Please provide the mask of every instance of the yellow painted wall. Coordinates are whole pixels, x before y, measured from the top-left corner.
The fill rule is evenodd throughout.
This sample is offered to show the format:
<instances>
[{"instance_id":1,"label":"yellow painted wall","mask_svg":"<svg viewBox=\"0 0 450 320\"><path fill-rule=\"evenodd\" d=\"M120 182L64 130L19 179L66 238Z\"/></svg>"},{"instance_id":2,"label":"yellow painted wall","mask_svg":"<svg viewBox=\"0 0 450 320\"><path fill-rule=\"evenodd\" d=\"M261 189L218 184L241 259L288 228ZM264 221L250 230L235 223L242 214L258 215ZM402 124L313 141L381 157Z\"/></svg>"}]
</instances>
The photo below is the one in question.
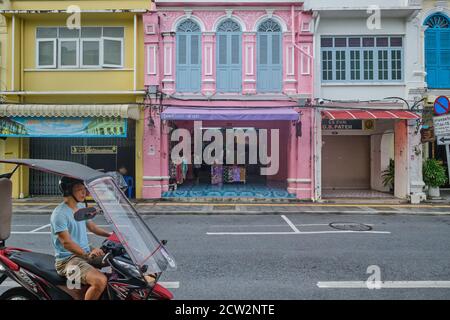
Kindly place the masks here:
<instances>
[{"instance_id":1,"label":"yellow painted wall","mask_svg":"<svg viewBox=\"0 0 450 320\"><path fill-rule=\"evenodd\" d=\"M81 13L81 26L125 26L124 53L124 69L82 70L37 70L35 64L36 46L35 42L36 26L65 26L66 20L69 15L64 13L14 14L15 26L14 87L11 82L12 76L11 70L12 62L12 12L4 15L6 25L4 39L2 45L2 59L6 59L2 66L6 66L0 76L4 83L0 91L31 91L50 92L44 95L7 95L7 102L51 104L90 104L117 103L121 104L142 102L144 96L137 94L52 94L56 91L134 91L134 46L133 42L134 30L134 16L137 16L136 55L136 91L144 90L144 50L142 13ZM88 0L84 1L71 1L69 5L80 5L82 10L115 9L143 9L150 8L151 1L119 1ZM9 138L5 141L0 140L0 158L25 158L29 156L29 139L15 139ZM11 1L11 9L57 9L66 10L69 2L65 1ZM136 193L139 198L142 193L142 159L141 155L143 128L143 120L136 122ZM15 173L13 195L16 199L21 195L28 196L28 169L20 169L19 174ZM2 36L0 23L0 42ZM11 166L6 166L5 170L9 170Z\"/></svg>"},{"instance_id":2,"label":"yellow painted wall","mask_svg":"<svg viewBox=\"0 0 450 320\"><path fill-rule=\"evenodd\" d=\"M144 90L144 49L143 36L144 38L142 15L136 14L137 19L136 36L136 74L134 74L134 14L128 13L91 13L82 15L81 26L121 26L125 28L124 43L124 67L120 69L110 68L92 70L86 69L36 69L36 27L65 26L68 14L39 14L15 15L14 69L14 88L11 83L12 79L11 70L13 64L12 55L12 36L13 30L12 23L13 19L11 15L6 16L7 32L7 42L1 49L9 53L5 55L6 60L5 79L7 91L45 91L134 91L134 75L136 79L136 90ZM15 98L10 96L9 100Z\"/></svg>"},{"instance_id":3,"label":"yellow painted wall","mask_svg":"<svg viewBox=\"0 0 450 320\"><path fill-rule=\"evenodd\" d=\"M8 138L4 143L4 151L5 159L24 158L29 158L29 139L21 138ZM15 173L12 178L13 186L13 198L27 197L29 194L29 170L25 167L20 167ZM11 165L3 165L0 169L0 173L11 172L15 166Z\"/></svg>"},{"instance_id":4,"label":"yellow painted wall","mask_svg":"<svg viewBox=\"0 0 450 320\"><path fill-rule=\"evenodd\" d=\"M44 10L66 10L68 6L73 5L79 6L83 10L117 9L135 9L150 8L151 2L150 0L125 0L127 1L119 0L89 0L67 1L36 1L30 0L26 1L18 0L10 0L10 10L23 10L27 9Z\"/></svg>"},{"instance_id":5,"label":"yellow painted wall","mask_svg":"<svg viewBox=\"0 0 450 320\"><path fill-rule=\"evenodd\" d=\"M6 89L6 60L7 34L6 21L4 17L0 15L0 91L2 91Z\"/></svg>"}]
</instances>

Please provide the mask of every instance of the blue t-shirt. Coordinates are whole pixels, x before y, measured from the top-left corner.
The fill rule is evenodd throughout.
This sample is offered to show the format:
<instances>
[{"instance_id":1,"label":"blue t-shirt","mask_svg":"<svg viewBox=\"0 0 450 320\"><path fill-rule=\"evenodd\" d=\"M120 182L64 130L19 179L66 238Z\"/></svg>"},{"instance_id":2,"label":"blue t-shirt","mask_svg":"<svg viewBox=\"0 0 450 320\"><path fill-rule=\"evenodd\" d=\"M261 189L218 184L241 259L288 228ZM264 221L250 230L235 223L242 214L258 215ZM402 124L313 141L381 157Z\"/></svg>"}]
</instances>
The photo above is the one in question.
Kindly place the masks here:
<instances>
[{"instance_id":1,"label":"blue t-shirt","mask_svg":"<svg viewBox=\"0 0 450 320\"><path fill-rule=\"evenodd\" d=\"M58 238L57 233L64 231L68 231L72 240L78 244L86 253L90 252L89 244L86 225L87 221L76 221L74 218L74 213L72 209L63 202L56 207L53 211L50 219L51 227L52 242L54 247L56 260L62 260L74 255L69 251L68 251L63 247ZM80 202L77 206L80 208L84 207Z\"/></svg>"}]
</instances>

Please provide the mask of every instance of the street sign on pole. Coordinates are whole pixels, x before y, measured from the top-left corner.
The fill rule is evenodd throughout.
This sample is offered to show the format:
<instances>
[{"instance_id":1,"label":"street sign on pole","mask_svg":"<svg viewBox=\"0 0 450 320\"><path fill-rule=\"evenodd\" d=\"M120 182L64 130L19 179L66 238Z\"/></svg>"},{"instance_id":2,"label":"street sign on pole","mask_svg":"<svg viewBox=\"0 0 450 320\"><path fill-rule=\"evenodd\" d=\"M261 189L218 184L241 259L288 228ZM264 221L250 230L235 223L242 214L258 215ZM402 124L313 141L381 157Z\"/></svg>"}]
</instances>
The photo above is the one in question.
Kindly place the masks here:
<instances>
[{"instance_id":1,"label":"street sign on pole","mask_svg":"<svg viewBox=\"0 0 450 320\"><path fill-rule=\"evenodd\" d=\"M445 96L441 96L437 98L434 103L434 111L435 115L441 115L449 113L450 109L450 103L449 99Z\"/></svg>"},{"instance_id":2,"label":"street sign on pole","mask_svg":"<svg viewBox=\"0 0 450 320\"><path fill-rule=\"evenodd\" d=\"M449 179L450 182L450 145L448 144L444 147L446 148L447 164L447 167Z\"/></svg>"},{"instance_id":3,"label":"street sign on pole","mask_svg":"<svg viewBox=\"0 0 450 320\"><path fill-rule=\"evenodd\" d=\"M441 116L433 117L434 128L434 132L436 136L450 136L450 114L446 114Z\"/></svg>"},{"instance_id":4,"label":"street sign on pole","mask_svg":"<svg viewBox=\"0 0 450 320\"><path fill-rule=\"evenodd\" d=\"M450 135L448 136L438 136L437 139L438 145L446 145L450 144Z\"/></svg>"}]
</instances>

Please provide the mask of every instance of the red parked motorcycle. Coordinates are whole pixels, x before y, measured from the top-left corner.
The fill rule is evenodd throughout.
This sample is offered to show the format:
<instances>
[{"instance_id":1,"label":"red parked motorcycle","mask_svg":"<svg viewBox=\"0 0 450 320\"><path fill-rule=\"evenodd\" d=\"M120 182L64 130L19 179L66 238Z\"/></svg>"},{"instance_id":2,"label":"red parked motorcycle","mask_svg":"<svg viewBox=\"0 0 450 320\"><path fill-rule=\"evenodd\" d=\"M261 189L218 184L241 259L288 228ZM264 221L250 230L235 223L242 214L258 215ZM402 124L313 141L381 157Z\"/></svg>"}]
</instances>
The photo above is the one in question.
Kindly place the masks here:
<instances>
[{"instance_id":1,"label":"red parked motorcycle","mask_svg":"<svg viewBox=\"0 0 450 320\"><path fill-rule=\"evenodd\" d=\"M111 176L79 164L65 161L21 159L13 160L0 160L0 163L17 164L16 168L11 173L0 175L0 245L0 284L8 278L17 282L21 287L9 289L0 296L0 300L60 300L83 299L87 286L77 287L56 273L54 256L13 247L6 247L5 243L10 235L12 212L12 184L10 179L19 166L23 165L33 169L82 180L97 204L100 208L93 207L81 209L73 215L77 221L91 219L101 212L115 233L104 241L101 248L105 253L102 263L110 270L105 272L109 283L100 299L107 300L165 300L173 298L172 292L157 283L164 269L176 267L174 260L165 248L165 241L158 240L114 181Z\"/></svg>"}]
</instances>

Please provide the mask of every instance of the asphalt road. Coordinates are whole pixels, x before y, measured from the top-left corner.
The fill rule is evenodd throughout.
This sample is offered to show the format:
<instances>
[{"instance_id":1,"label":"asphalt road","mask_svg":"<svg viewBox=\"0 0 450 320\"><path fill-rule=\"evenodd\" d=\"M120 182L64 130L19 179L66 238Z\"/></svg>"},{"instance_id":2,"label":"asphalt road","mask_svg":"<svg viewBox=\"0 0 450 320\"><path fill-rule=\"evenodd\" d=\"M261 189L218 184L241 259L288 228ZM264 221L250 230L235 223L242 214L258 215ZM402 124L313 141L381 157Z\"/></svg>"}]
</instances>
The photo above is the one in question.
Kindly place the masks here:
<instances>
[{"instance_id":1,"label":"asphalt road","mask_svg":"<svg viewBox=\"0 0 450 320\"><path fill-rule=\"evenodd\" d=\"M167 271L162 278L172 289L176 299L450 299L450 216L394 215L353 215L317 214L267 215L170 215L144 216L145 220L160 238L168 240L168 248L176 259L178 269ZM13 224L13 234L6 244L52 254L48 223L49 215L14 215ZM382 289L367 289L366 280L375 273L380 271ZM351 223L369 225L372 230L358 232L340 229L359 227ZM102 217L96 217L95 222L100 225L106 224ZM334 228L329 226L332 222L347 223ZM100 244L100 239L92 235L92 244ZM7 288L3 284L0 293Z\"/></svg>"}]
</instances>

